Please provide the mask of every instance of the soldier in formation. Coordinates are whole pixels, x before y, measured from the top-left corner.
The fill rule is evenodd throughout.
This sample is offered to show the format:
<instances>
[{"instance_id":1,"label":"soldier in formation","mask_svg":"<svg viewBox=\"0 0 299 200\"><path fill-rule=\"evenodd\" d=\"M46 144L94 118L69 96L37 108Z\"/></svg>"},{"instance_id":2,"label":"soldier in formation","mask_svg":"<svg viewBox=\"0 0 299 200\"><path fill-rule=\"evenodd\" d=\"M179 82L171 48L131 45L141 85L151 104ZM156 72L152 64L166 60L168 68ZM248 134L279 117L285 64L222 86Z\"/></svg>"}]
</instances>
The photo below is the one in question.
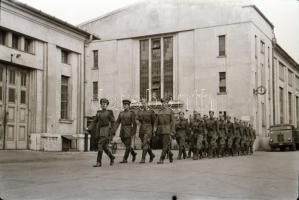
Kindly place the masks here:
<instances>
[{"instance_id":1,"label":"soldier in formation","mask_svg":"<svg viewBox=\"0 0 299 200\"><path fill-rule=\"evenodd\" d=\"M163 164L167 155L171 164L173 161L173 154L171 150L171 143L172 139L176 139L179 149L177 160L188 157L186 151L189 146L188 158L193 152L193 161L207 157L211 158L218 157L253 154L253 147L256 137L256 133L251 124L240 120L235 117L233 123L230 116L225 117L220 114L219 119L214 117L214 111L209 111L209 116L205 115L202 117L200 113L194 111L189 120L184 117L184 112L180 111L178 120L175 119L173 110L168 106L169 98L161 99L162 105L161 109L156 114L153 110L149 108L144 100L141 103L141 108L137 112L137 116L130 108L131 100L123 100L123 106L124 110L120 112L116 122L112 110L108 110L109 101L104 98L100 100L101 110L98 111L93 121L87 130L94 131L98 146L97 164L93 167L102 167L102 155L104 151L110 159L110 165L113 165L115 158L108 148L109 144L120 125L120 137L125 146L125 151L123 159L120 163L126 163L130 154L132 155L132 162L135 161L137 154L131 146L133 136L135 136L137 127L136 121L140 122L139 134L142 144L142 154L140 163L145 163L146 155L149 154L149 162L153 162L155 156L151 148L151 144L152 138L155 134L159 136L162 143L162 150L158 164Z\"/></svg>"}]
</instances>

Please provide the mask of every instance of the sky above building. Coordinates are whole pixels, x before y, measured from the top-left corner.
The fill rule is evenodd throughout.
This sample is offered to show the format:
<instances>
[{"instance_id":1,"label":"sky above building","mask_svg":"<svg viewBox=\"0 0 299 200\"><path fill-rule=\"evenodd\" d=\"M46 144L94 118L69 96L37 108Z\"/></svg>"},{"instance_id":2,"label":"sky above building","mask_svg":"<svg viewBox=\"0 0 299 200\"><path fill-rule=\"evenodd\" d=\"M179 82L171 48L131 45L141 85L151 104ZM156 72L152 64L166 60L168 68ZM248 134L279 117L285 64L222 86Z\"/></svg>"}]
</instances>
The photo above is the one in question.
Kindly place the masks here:
<instances>
[{"instance_id":1,"label":"sky above building","mask_svg":"<svg viewBox=\"0 0 299 200\"><path fill-rule=\"evenodd\" d=\"M120 8L142 1L143 0L75 0L77 1L69 0L17 0L29 5L72 24L77 25L81 23L100 16ZM254 3L275 26L275 32L278 43L299 63L299 0L252 0Z\"/></svg>"}]
</instances>

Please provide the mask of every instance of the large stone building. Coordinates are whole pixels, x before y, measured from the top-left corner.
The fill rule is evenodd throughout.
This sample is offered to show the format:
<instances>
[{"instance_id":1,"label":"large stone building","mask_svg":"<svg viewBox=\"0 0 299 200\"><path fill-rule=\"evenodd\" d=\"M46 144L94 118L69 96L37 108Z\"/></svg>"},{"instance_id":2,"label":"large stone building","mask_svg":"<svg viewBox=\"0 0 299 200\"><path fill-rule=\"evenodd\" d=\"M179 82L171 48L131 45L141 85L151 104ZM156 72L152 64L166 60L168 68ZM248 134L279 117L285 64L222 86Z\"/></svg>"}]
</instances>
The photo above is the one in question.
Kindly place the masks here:
<instances>
[{"instance_id":1,"label":"large stone building","mask_svg":"<svg viewBox=\"0 0 299 200\"><path fill-rule=\"evenodd\" d=\"M66 135L79 138L83 128L84 76L85 45L92 37L89 33L24 4L15 1L7 0L1 0L0 3L0 148L9 149L29 149L27 148L46 150L61 150L61 135ZM77 149L82 149L82 143L78 142ZM35 142L30 143L30 139Z\"/></svg>"},{"instance_id":2,"label":"large stone building","mask_svg":"<svg viewBox=\"0 0 299 200\"><path fill-rule=\"evenodd\" d=\"M275 123L290 122L295 125L297 124L298 102L296 107L295 103L296 89L299 83L294 81L298 74L298 64L276 44L273 24L266 18L256 6L250 4L246 1L216 1L196 1L184 0L178 1L168 0L162 1L150 0L111 13L79 25L82 29L100 36L101 40L92 42L88 48L87 66L86 71L89 77L86 95L87 115L94 115L98 106L97 97L109 96L116 111L121 108L121 99L125 97L136 99L145 98L153 105L160 97L171 96L177 107L191 113L194 109L206 114L211 109L218 113L240 118L251 122L257 130L258 138L255 147L267 147L268 131L269 126ZM284 82L277 78L279 74L278 63L284 64ZM279 97L279 88L283 88L283 96L280 104ZM283 104L282 112L278 111ZM288 83L289 78L294 83ZM283 120L278 120L280 116Z\"/></svg>"},{"instance_id":3,"label":"large stone building","mask_svg":"<svg viewBox=\"0 0 299 200\"><path fill-rule=\"evenodd\" d=\"M108 14L80 25L76 27L24 4L10 0L1 0L0 5L0 146L6 149L28 149L52 151L62 151L62 138L72 139L72 147L80 150L84 150L83 131L87 123L87 118L94 115L99 105L99 98L106 97L110 98L111 106L116 116L121 108L121 99L130 97L137 102L141 98L147 99L151 105L159 104L160 97L171 96L176 109L181 109L190 114L195 109L205 114L211 109L216 112L250 121L256 127L259 138L254 146L267 148L268 127L275 123L290 123L298 126L299 86L299 65L275 42L274 27L268 19L253 5L239 1L235 3L220 1L214 1L170 0L161 1L155 0L146 1Z\"/></svg>"}]
</instances>

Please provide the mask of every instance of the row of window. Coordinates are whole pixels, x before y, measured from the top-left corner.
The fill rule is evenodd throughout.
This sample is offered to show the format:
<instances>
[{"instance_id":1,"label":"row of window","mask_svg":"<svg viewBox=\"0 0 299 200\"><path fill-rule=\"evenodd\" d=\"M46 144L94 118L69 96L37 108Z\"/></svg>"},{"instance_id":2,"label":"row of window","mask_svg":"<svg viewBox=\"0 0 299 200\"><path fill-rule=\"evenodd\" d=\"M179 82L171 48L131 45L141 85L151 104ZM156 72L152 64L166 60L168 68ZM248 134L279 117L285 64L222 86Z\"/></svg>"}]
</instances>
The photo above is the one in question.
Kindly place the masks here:
<instances>
[{"instance_id":1,"label":"row of window","mask_svg":"<svg viewBox=\"0 0 299 200\"><path fill-rule=\"evenodd\" d=\"M287 69L285 65L283 63L279 62L279 79L282 81L286 80L285 79L285 73L286 69ZM289 86L293 86L294 80L294 73L289 69L287 70L288 72L288 84ZM296 89L299 89L299 77L297 76L295 76L296 80L295 85L296 83Z\"/></svg>"},{"instance_id":2,"label":"row of window","mask_svg":"<svg viewBox=\"0 0 299 200\"><path fill-rule=\"evenodd\" d=\"M4 30L0 30L0 45L10 46L11 47L15 49L29 53L34 53L34 39L31 38L17 33L11 32ZM11 34L11 41L9 41L9 37ZM24 50L23 48L24 46Z\"/></svg>"},{"instance_id":3,"label":"row of window","mask_svg":"<svg viewBox=\"0 0 299 200\"><path fill-rule=\"evenodd\" d=\"M281 124L285 123L284 114L285 111L284 106L284 101L285 103L284 96L284 89L281 87L279 87L279 97L280 115L280 122ZM289 124L293 124L293 99L292 101L293 96L291 92L288 92L288 108L289 120ZM299 97L296 97L296 111L297 119L299 119Z\"/></svg>"}]
</instances>

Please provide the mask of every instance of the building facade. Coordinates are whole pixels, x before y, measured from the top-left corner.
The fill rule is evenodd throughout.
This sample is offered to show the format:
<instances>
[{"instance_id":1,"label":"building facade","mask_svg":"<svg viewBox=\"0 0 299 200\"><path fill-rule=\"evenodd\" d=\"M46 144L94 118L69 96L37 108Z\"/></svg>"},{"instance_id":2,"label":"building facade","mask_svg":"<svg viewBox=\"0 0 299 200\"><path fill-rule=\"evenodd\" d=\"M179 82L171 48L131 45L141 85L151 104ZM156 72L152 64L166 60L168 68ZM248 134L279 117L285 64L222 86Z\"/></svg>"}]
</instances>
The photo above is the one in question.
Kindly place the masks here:
<instances>
[{"instance_id":1,"label":"building facade","mask_svg":"<svg viewBox=\"0 0 299 200\"><path fill-rule=\"evenodd\" d=\"M0 149L30 149L55 151L59 151L63 148L61 143L62 139L61 135L65 135L79 139L83 129L83 120L84 60L85 44L90 38L90 34L62 21L24 4L15 1L3 0L0 3ZM82 145L78 140L76 148L82 150Z\"/></svg>"},{"instance_id":2,"label":"building facade","mask_svg":"<svg viewBox=\"0 0 299 200\"><path fill-rule=\"evenodd\" d=\"M121 109L121 98L128 97L138 100L145 97L151 105L164 96L170 96L180 109L192 114L194 109L206 115L209 110L213 110L218 114L230 115L253 123L258 133L258 139L254 147L268 148L269 126L277 122L277 102L277 69L273 67L273 52L280 56L280 52L274 46L275 41L274 26L261 12L256 6L243 2L235 3L222 1L216 4L212 1L159 1L153 0L137 4L128 8L116 11L82 24L78 27L101 36L101 40L93 42L88 47L89 57L87 61L86 71L90 78L87 84L86 96L87 106L87 115L93 115L97 109L97 97L108 96L112 101L113 109L117 110ZM293 61L292 76L295 81L295 73L298 69L297 63ZM294 111L292 111L293 124L297 119ZM292 102L295 102L295 90L292 90ZM295 109L293 104L292 108L285 106L284 111ZM285 89L284 95L288 94Z\"/></svg>"}]
</instances>

